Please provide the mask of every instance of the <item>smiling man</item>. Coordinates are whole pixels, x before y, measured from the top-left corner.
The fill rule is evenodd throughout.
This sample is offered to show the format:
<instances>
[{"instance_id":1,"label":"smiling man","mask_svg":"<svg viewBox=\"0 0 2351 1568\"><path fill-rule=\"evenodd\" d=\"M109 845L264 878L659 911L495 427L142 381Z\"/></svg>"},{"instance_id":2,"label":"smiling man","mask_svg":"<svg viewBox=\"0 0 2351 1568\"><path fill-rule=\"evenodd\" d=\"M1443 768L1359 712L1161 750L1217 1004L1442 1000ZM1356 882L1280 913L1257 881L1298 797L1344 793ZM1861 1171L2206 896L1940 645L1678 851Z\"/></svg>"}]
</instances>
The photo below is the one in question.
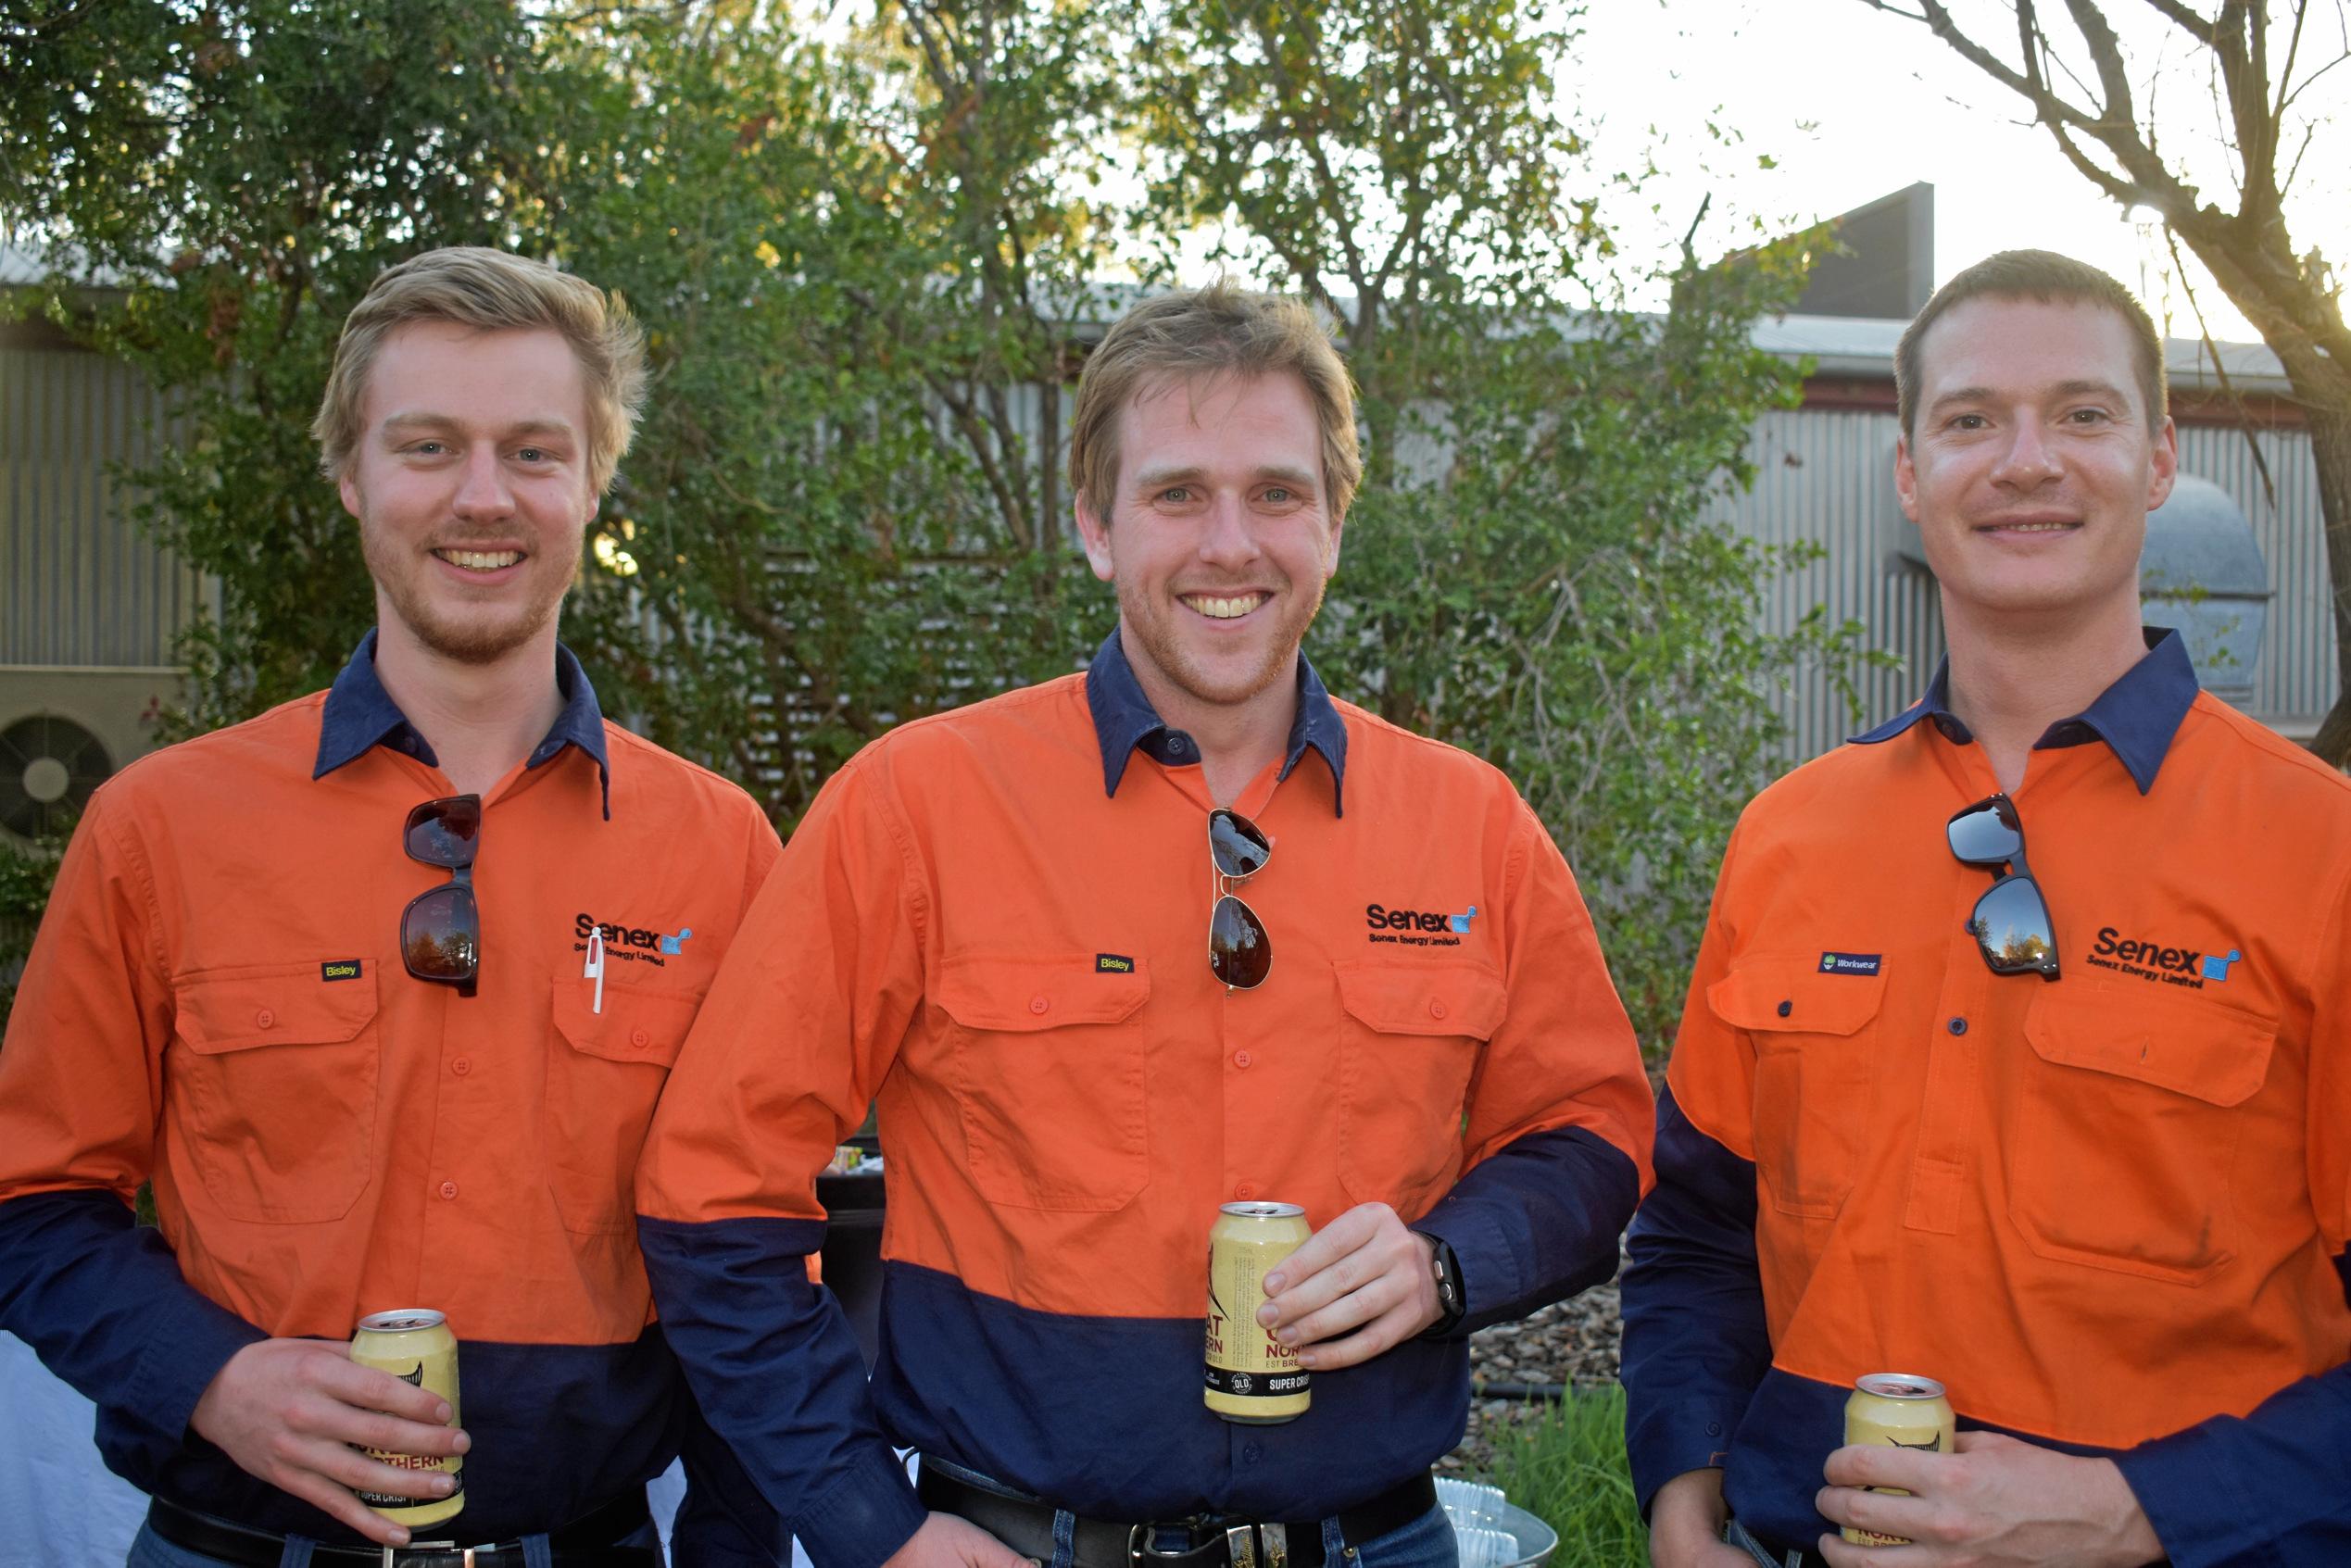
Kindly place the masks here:
<instances>
[{"instance_id":1,"label":"smiling man","mask_svg":"<svg viewBox=\"0 0 2351 1568\"><path fill-rule=\"evenodd\" d=\"M1084 672L902 726L833 778L787 847L703 1013L645 1153L639 1224L662 1314L707 1411L821 1568L956 1563L1132 1568L1138 1554L1188 1568L1452 1568L1459 1557L1427 1470L1461 1436L1468 1390L1465 1335L1606 1279L1642 1180L1652 1106L1633 1041L1569 871L1540 822L1494 769L1331 698L1300 649L1334 569L1360 465L1347 373L1314 316L1292 301L1218 288L1150 300L1115 324L1087 363L1069 456L1087 561L1117 591L1118 624ZM1224 1203L1298 1203L1317 1234L1269 1277L1268 1320L1311 1378L1311 1409L1291 1422L1227 1424L1202 1402L1209 1231ZM871 1396L842 1314L800 1273L824 1234L813 1178L876 1098L889 1189L880 1354ZM890 1445L922 1452L919 1497ZM1239 1406L1265 1392L1234 1378L1219 1392Z\"/></svg>"},{"instance_id":2,"label":"smiling man","mask_svg":"<svg viewBox=\"0 0 2351 1568\"><path fill-rule=\"evenodd\" d=\"M1758 796L1730 841L1658 1114L1657 1187L1633 1225L1625 1293L1628 1443L1658 1568L1737 1568L1826 1562L1837 1568L2123 1568L2167 1559L2178 1568L2311 1568L2351 1562L2351 782L2199 690L2177 633L2141 631L2137 569L2147 513L2169 495L2178 463L2156 332L2137 302L2104 273L2046 252L1995 255L1943 285L1901 341L1896 490L1938 580L1950 656L1919 703ZM1842 1408L1857 1376L1891 1371L1941 1380L1961 1425L1955 1454L1843 1446ZM1849 1545L1842 1525L1913 1544Z\"/></svg>"},{"instance_id":3,"label":"smiling man","mask_svg":"<svg viewBox=\"0 0 2351 1568\"><path fill-rule=\"evenodd\" d=\"M660 1549L643 1488L688 1443L721 1465L657 1326L633 1232L634 1159L697 1004L779 846L744 793L609 723L556 625L590 521L629 442L644 380L638 332L615 299L546 265L481 249L431 251L383 274L347 318L315 431L375 583L379 620L330 689L135 763L97 793L68 851L0 1054L0 1321L97 1404L106 1461L155 1499L130 1561L143 1568L405 1562L653 1568ZM345 1346L360 1317L416 1306L442 1311L459 1342L461 1429L435 1393L349 1361ZM680 1563L771 1562L780 1541L748 1489L732 1487L736 1522L698 1478L676 1533ZM450 1478L359 1449L463 1459L457 1516L414 1532L471 1551L384 1555L411 1533L362 1503L449 1497ZM132 1196L151 1181L160 1228L133 1225Z\"/></svg>"}]
</instances>

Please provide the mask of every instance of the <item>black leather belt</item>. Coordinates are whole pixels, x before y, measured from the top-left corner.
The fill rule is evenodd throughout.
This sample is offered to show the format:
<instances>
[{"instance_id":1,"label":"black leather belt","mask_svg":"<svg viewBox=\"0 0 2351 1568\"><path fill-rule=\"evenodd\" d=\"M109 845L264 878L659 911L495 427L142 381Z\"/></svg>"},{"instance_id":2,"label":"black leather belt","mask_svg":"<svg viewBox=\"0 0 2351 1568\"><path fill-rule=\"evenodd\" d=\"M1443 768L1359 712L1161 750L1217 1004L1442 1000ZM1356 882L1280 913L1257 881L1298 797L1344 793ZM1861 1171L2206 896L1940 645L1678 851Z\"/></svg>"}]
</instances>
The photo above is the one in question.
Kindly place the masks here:
<instances>
[{"instance_id":1,"label":"black leather belt","mask_svg":"<svg viewBox=\"0 0 2351 1568\"><path fill-rule=\"evenodd\" d=\"M1075 1568L1324 1568L1322 1528L1320 1520L1277 1522L1206 1516L1169 1522L1123 1523L1076 1519L1073 1544ZM1010 1496L965 1482L925 1460L918 1475L918 1494L927 1509L957 1514L996 1537L1012 1550L1050 1568L1055 1554L1055 1508L1050 1503ZM1438 1506L1433 1481L1424 1474L1337 1516L1343 1540L1358 1546L1414 1522ZM1157 1543L1162 1532L1181 1532L1185 1545L1163 1550Z\"/></svg>"},{"instance_id":2,"label":"black leather belt","mask_svg":"<svg viewBox=\"0 0 2351 1568\"><path fill-rule=\"evenodd\" d=\"M659 1549L612 1544L647 1524L650 1515L642 1489L548 1533L554 1562L560 1568L660 1568ZM424 1540L437 1530L461 1528L461 1516L440 1525L411 1528L415 1543L404 1548L319 1544L310 1560L321 1568L523 1568L523 1549L520 1540L464 1548L439 1539ZM156 1497L151 1501L147 1523L159 1537L184 1549L245 1568L278 1568L285 1545L285 1537L207 1516Z\"/></svg>"}]
</instances>

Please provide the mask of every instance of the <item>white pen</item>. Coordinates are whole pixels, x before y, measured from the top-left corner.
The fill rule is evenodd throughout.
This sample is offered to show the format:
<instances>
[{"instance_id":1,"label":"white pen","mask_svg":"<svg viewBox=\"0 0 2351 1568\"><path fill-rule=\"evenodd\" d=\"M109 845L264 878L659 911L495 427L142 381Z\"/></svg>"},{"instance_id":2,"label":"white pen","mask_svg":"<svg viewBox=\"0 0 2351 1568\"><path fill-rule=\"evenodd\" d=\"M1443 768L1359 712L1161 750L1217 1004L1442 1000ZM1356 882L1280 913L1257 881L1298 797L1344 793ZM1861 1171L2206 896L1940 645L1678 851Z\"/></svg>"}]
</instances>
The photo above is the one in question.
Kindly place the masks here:
<instances>
[{"instance_id":1,"label":"white pen","mask_svg":"<svg viewBox=\"0 0 2351 1568\"><path fill-rule=\"evenodd\" d=\"M592 978L595 983L592 1011L600 1015L605 969L604 944L600 928L592 928L587 943L586 959L583 972L584 978Z\"/></svg>"}]
</instances>

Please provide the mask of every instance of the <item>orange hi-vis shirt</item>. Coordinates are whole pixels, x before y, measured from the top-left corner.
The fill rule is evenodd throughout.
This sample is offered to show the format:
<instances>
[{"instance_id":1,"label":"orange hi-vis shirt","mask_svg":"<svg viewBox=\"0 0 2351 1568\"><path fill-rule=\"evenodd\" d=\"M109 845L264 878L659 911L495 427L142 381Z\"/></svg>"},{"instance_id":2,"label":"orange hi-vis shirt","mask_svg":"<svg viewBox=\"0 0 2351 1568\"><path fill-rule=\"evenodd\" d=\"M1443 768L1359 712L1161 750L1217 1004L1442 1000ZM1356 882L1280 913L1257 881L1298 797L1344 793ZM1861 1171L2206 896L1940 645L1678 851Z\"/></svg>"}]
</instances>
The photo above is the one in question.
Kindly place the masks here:
<instances>
[{"instance_id":1,"label":"orange hi-vis shirt","mask_svg":"<svg viewBox=\"0 0 2351 1568\"><path fill-rule=\"evenodd\" d=\"M406 858L401 830L411 807L456 792L374 678L370 637L333 689L134 762L99 790L70 842L0 1053L0 1320L100 1406L99 1442L111 1467L157 1496L259 1529L348 1542L348 1529L242 1471L186 1429L195 1400L231 1354L265 1336L347 1339L361 1315L408 1306L442 1310L460 1342L468 1539L495 1540L554 1527L614 1499L667 1466L694 1416L653 1316L633 1220L635 1154L701 997L780 846L743 791L604 721L575 660L559 654L567 709L545 744L486 793L472 878L483 926L478 995L409 976L396 943L403 906L449 874ZM607 961L600 1010L583 969L588 929L602 926ZM152 1181L160 1233L132 1227L130 1202Z\"/></svg>"},{"instance_id":2,"label":"orange hi-vis shirt","mask_svg":"<svg viewBox=\"0 0 2351 1568\"><path fill-rule=\"evenodd\" d=\"M1658 1192L1634 1226L1625 1358L1642 1498L1682 1470L1721 1464L1732 1510L1760 1537L1805 1547L1827 1526L1811 1501L1855 1376L1896 1370L1941 1379L1962 1422L2118 1460L2175 1564L2351 1562L2351 1313L2343 1265L2351 1206L2351 780L2202 693L2175 635L2166 637L2089 712L2043 737L2014 797L2030 867L2056 926L2060 978L1993 973L1967 924L1992 875L1952 856L1946 820L2000 789L1983 753L1934 693L1902 721L1793 771L1750 805L1729 847L1661 1105ZM1741 1367L1736 1347L1753 1333L1756 1361Z\"/></svg>"},{"instance_id":3,"label":"orange hi-vis shirt","mask_svg":"<svg viewBox=\"0 0 2351 1568\"><path fill-rule=\"evenodd\" d=\"M1272 971L1259 988L1228 993L1209 969L1209 797L1192 742L1150 713L1113 633L1090 671L902 726L833 778L790 842L682 1057L639 1172L643 1239L665 1323L711 1421L822 1568L871 1568L922 1518L887 1436L1092 1518L1326 1517L1422 1473L1460 1436L1468 1386L1463 1339L1409 1341L1360 1367L1314 1375L1308 1413L1287 1425L1229 1425L1204 1409L1201 1387L1209 1228L1228 1200L1298 1202L1316 1227L1360 1203L1383 1202L1455 1248L1473 1329L1607 1277L1645 1171L1652 1098L1571 873L1539 821L1495 769L1329 698L1302 659L1290 750L1231 803L1273 839L1269 864L1238 890L1271 935ZM813 1177L876 1096L888 1194L879 1355L870 1405L845 1323L809 1298L792 1261L823 1238Z\"/></svg>"}]
</instances>

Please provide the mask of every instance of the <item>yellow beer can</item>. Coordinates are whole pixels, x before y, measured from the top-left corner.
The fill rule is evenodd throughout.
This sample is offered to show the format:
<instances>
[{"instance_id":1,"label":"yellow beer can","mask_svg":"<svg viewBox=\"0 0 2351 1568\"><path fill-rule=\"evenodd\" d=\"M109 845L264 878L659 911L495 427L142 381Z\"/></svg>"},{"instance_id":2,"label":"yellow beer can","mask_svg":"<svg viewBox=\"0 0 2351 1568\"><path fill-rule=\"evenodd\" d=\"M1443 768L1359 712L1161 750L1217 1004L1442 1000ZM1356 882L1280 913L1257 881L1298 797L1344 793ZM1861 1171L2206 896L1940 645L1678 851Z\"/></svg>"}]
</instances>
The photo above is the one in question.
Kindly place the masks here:
<instances>
[{"instance_id":1,"label":"yellow beer can","mask_svg":"<svg viewBox=\"0 0 2351 1568\"><path fill-rule=\"evenodd\" d=\"M450 1425L461 1424L457 1342L442 1312L425 1309L407 1309L367 1315L358 1324L349 1350L352 1361L380 1370L445 1398L451 1409ZM440 1472L451 1475L455 1488L446 1498L420 1499L389 1493L358 1490L359 1499L383 1517L412 1527L436 1524L457 1515L464 1508L462 1456L434 1457L400 1454L360 1446L367 1457L399 1469Z\"/></svg>"},{"instance_id":2,"label":"yellow beer can","mask_svg":"<svg viewBox=\"0 0 2351 1568\"><path fill-rule=\"evenodd\" d=\"M1955 1434L1954 1412L1941 1383L1933 1379L1908 1374L1873 1374L1859 1377L1845 1408L1845 1441L1847 1445L1884 1445L1946 1454L1953 1452ZM1845 1525L1841 1533L1847 1542L1870 1546L1911 1545L1909 1538ZM1888 1495L1910 1495L1905 1488L1880 1486L1867 1489Z\"/></svg>"},{"instance_id":3,"label":"yellow beer can","mask_svg":"<svg viewBox=\"0 0 2351 1568\"><path fill-rule=\"evenodd\" d=\"M1269 1425L1293 1420L1310 1407L1310 1374L1296 1364L1296 1351L1278 1343L1255 1317L1265 1299L1264 1278L1312 1236L1302 1207L1294 1204L1258 1201L1225 1203L1212 1230L1205 1344L1205 1400L1208 1410L1230 1423Z\"/></svg>"}]
</instances>

